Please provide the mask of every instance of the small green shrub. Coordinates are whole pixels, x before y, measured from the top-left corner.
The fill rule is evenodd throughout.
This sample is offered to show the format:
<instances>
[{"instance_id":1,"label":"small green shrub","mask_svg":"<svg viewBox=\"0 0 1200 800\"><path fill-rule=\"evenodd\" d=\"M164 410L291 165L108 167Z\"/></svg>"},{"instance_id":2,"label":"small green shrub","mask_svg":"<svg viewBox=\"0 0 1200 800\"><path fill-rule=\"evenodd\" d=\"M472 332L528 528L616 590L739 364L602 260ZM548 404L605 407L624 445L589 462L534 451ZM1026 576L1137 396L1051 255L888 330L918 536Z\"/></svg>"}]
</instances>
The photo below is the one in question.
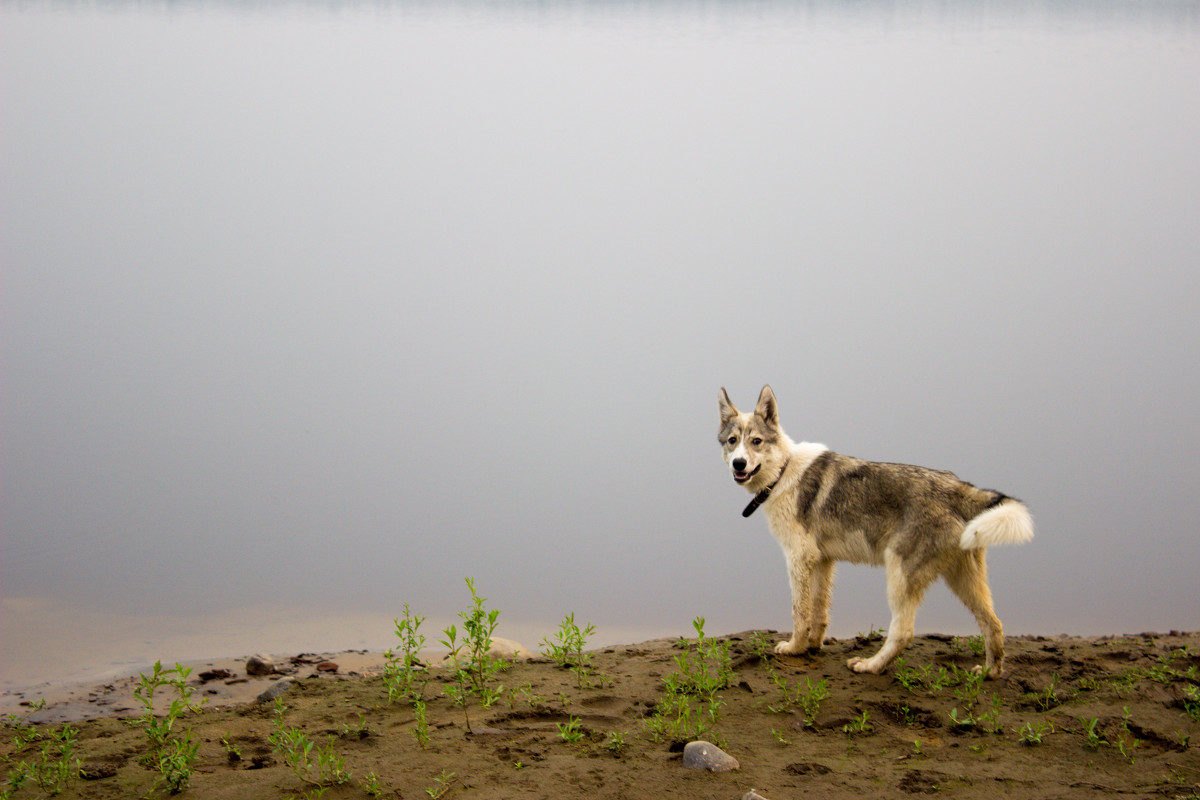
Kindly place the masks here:
<instances>
[{"instance_id":1,"label":"small green shrub","mask_svg":"<svg viewBox=\"0 0 1200 800\"><path fill-rule=\"evenodd\" d=\"M317 787L322 788L349 783L351 776L345 768L342 756L334 749L332 735L324 746L317 748L303 731L285 725L283 719L286 708L277 698L272 732L268 737L276 752L302 782Z\"/></svg>"},{"instance_id":2,"label":"small green shrub","mask_svg":"<svg viewBox=\"0 0 1200 800\"><path fill-rule=\"evenodd\" d=\"M713 642L704 633L704 617L698 617L692 622L698 638L694 644L686 640L681 641L682 652L675 658L677 670L664 678L664 691L652 717L643 724L651 738L656 741L678 741L698 738L717 724L724 701L718 692L728 686L733 676L728 643Z\"/></svg>"},{"instance_id":3,"label":"small green shrub","mask_svg":"<svg viewBox=\"0 0 1200 800\"><path fill-rule=\"evenodd\" d=\"M552 658L563 668L568 668L575 674L578 688L591 688L595 671L590 654L583 652L588 639L595 631L594 625L588 624L581 630L576 623L573 612L564 617L554 640L547 637L542 640L542 655Z\"/></svg>"}]
</instances>

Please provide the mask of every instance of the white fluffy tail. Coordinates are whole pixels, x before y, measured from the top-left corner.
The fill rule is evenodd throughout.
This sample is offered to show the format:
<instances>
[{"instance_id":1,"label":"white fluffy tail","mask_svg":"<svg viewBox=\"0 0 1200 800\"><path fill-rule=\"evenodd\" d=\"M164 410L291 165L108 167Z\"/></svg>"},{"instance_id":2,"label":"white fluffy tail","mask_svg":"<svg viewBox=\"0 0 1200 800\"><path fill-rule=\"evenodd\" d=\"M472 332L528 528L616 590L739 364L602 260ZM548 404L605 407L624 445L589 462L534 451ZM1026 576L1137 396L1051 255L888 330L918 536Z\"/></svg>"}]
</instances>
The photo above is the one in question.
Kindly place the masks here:
<instances>
[{"instance_id":1,"label":"white fluffy tail","mask_svg":"<svg viewBox=\"0 0 1200 800\"><path fill-rule=\"evenodd\" d=\"M1034 534L1032 518L1027 508L1021 502L1011 499L1006 499L998 505L980 514L968 522L960 538L960 546L964 549L975 549L1004 544L1020 544L1030 541Z\"/></svg>"}]
</instances>

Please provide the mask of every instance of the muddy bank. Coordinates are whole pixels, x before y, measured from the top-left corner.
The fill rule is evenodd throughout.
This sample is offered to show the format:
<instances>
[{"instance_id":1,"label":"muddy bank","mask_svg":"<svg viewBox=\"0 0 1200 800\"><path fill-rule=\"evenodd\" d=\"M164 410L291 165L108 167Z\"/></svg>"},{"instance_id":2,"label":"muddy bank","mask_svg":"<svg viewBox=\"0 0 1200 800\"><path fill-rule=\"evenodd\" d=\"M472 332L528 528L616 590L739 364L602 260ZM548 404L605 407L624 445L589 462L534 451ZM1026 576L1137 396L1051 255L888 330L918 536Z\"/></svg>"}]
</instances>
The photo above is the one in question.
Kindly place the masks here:
<instances>
[{"instance_id":1,"label":"muddy bank","mask_svg":"<svg viewBox=\"0 0 1200 800\"><path fill-rule=\"evenodd\" d=\"M324 797L362 797L366 786L386 797L464 796L575 798L638 797L739 798L752 789L769 800L815 791L821 796L903 798L930 793L959 797L1095 797L1097 793L1186 798L1200 797L1200 710L1192 699L1200 683L1200 632L1097 637L1008 638L1008 672L1003 678L974 684L966 676L978 659L969 639L934 635L917 637L900 667L880 676L857 675L844 668L846 658L875 650L878 637L833 640L815 657L764 657L752 632L719 638L728 649L732 677L720 691L717 721L704 735L737 759L739 768L723 774L683 769L680 742L652 735L652 722L665 685L687 647L678 640L659 640L591 652L596 675L582 686L576 675L545 658L515 662L495 677L500 699L486 709L473 699L464 710L448 700L449 671L429 670L423 696L427 703L428 743L418 744L416 715L408 703L389 704L378 654L313 654L295 667L282 724L339 755L351 781L328 789ZM205 710L176 723L199 741L198 759L185 796L283 798L311 790L269 738L277 729L273 706L249 701L279 676L198 679L194 698L211 698ZM143 764L146 734L115 716L125 707L114 690L72 702L102 709L104 716L80 722L77 752L92 779L73 783L64 797L115 798L146 794L158 773ZM317 670L316 659L338 661L338 672ZM2 752L17 757L9 732ZM26 788L15 796L40 796Z\"/></svg>"}]
</instances>

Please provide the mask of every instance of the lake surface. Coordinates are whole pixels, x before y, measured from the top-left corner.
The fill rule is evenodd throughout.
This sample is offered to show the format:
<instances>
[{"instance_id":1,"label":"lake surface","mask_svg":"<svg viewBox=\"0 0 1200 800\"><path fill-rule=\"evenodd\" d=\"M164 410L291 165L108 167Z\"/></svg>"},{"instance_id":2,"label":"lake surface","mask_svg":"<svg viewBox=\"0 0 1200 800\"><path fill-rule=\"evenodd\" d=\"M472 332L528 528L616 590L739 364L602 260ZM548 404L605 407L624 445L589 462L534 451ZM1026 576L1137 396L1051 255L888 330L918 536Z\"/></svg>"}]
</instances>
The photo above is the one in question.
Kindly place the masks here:
<instances>
[{"instance_id":1,"label":"lake surface","mask_svg":"<svg viewBox=\"0 0 1200 800\"><path fill-rule=\"evenodd\" d=\"M568 611L597 625L596 644L687 633L702 614L711 633L789 625L785 569L761 518L741 519L745 496L729 479L715 442L718 387L746 405L770 382L789 433L857 456L935 466L1026 500L1039 526L1035 542L989 555L997 609L1009 633L1102 633L1200 627L1200 494L1200 363L1200 6L1192 2L348 2L2 2L0 20L0 687L76 678L147 663L240 653L386 647L404 602L427 616L430 641L469 604L465 576L502 612L500 633L534 647ZM832 634L843 636L888 624L881 572L845 567L834 596ZM918 614L918 630L972 632L970 615L940 586Z\"/></svg>"}]
</instances>

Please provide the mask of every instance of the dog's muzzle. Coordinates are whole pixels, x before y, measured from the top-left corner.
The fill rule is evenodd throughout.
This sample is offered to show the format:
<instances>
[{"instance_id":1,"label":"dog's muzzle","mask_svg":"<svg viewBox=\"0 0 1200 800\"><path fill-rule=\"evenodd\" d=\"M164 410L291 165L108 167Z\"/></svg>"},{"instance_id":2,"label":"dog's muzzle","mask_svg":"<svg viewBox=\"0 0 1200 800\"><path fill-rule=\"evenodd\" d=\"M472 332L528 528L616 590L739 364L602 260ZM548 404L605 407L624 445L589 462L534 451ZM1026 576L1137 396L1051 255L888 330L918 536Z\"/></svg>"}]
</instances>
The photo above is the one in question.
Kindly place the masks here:
<instances>
[{"instance_id":1,"label":"dog's muzzle","mask_svg":"<svg viewBox=\"0 0 1200 800\"><path fill-rule=\"evenodd\" d=\"M733 470L733 477L735 481L740 484L747 482L760 470L761 464L757 466L752 470L748 472L745 470L747 465L745 460L739 458L732 461L731 466Z\"/></svg>"}]
</instances>

